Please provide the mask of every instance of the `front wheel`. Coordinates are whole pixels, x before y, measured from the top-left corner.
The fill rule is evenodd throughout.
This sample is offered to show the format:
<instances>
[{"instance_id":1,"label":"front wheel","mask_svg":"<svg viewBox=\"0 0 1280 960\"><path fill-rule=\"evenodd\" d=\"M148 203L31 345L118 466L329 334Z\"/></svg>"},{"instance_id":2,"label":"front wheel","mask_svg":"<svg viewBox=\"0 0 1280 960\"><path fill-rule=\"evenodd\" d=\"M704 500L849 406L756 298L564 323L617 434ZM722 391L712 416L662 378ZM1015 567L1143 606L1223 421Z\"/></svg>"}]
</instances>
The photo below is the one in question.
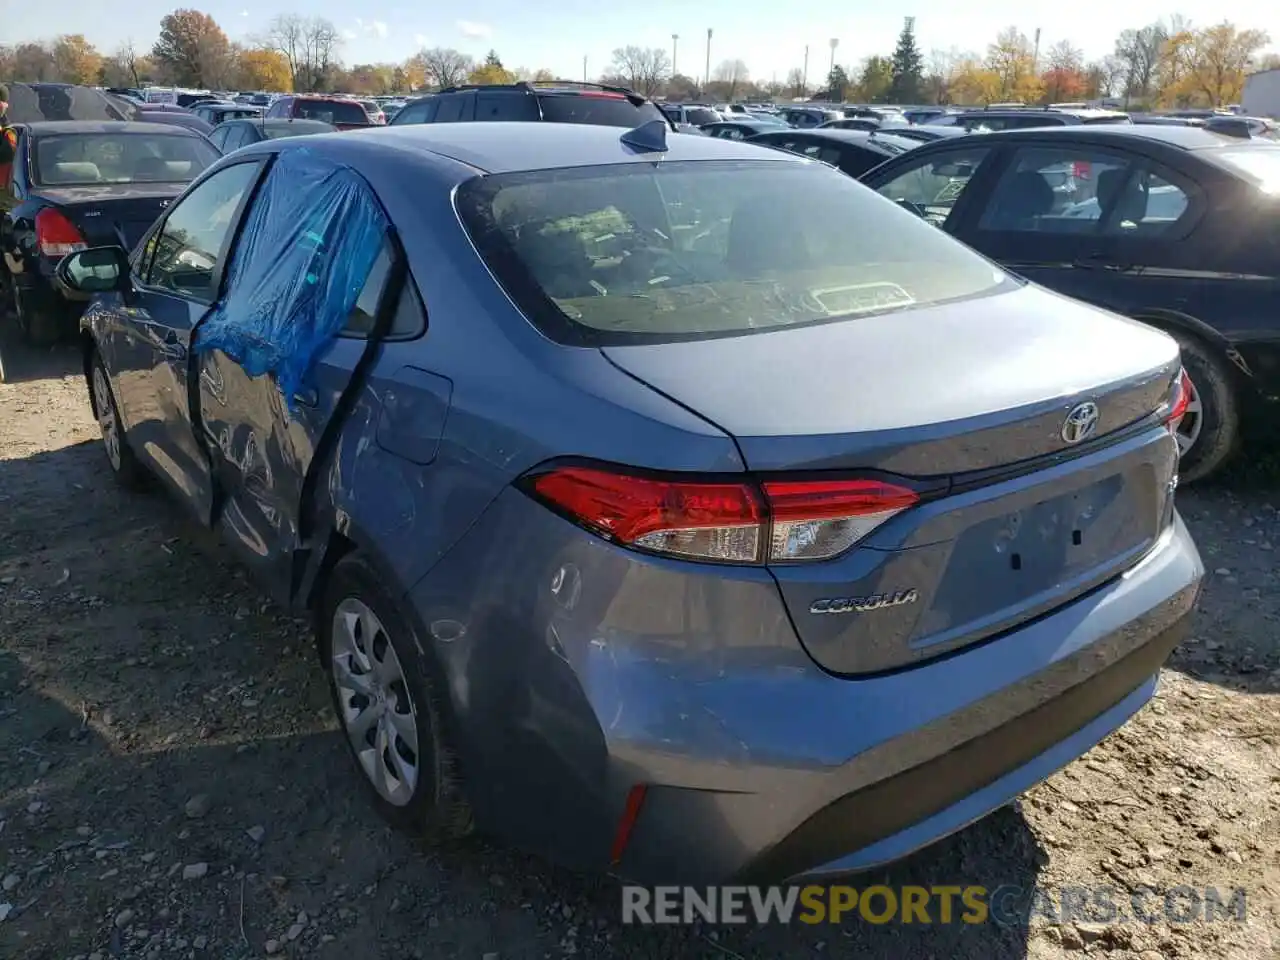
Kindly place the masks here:
<instances>
[{"instance_id":1,"label":"front wheel","mask_svg":"<svg viewBox=\"0 0 1280 960\"><path fill-rule=\"evenodd\" d=\"M472 818L461 787L457 759L445 726L443 685L428 670L409 624L369 563L357 552L341 559L330 575L318 625L322 658L327 668L333 704L347 744L378 811L393 826L440 842L468 834Z\"/></svg>"},{"instance_id":2,"label":"front wheel","mask_svg":"<svg viewBox=\"0 0 1280 960\"><path fill-rule=\"evenodd\" d=\"M1210 476L1224 465L1235 451L1239 433L1238 404L1228 368L1202 340L1181 334L1176 336L1180 347L1183 365L1191 384L1192 391L1188 408L1175 433L1180 453L1179 475L1182 483L1192 483Z\"/></svg>"}]
</instances>

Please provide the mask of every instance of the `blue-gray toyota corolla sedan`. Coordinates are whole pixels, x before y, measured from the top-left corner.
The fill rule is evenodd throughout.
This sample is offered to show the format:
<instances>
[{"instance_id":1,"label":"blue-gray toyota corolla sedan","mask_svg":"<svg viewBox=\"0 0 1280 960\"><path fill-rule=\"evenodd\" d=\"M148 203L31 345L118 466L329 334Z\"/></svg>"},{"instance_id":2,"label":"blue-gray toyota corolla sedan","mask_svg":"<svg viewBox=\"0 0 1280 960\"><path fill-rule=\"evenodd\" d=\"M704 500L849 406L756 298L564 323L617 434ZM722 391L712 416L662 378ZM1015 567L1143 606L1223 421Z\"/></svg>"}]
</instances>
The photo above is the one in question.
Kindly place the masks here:
<instances>
[{"instance_id":1,"label":"blue-gray toyota corolla sedan","mask_svg":"<svg viewBox=\"0 0 1280 960\"><path fill-rule=\"evenodd\" d=\"M1086 751L1146 704L1195 604L1203 566L1174 506L1178 451L1171 430L1187 405L1177 347L1165 334L1031 286L821 162L725 140L587 125L472 123L382 129L262 143L224 157L175 201L135 251L96 247L66 257L59 282L95 297L83 320L85 371L111 469L125 483L153 477L231 545L277 598L313 613L338 720L375 805L393 822L440 838L479 828L570 864L648 881L769 880L865 868L906 854L984 816Z\"/></svg>"}]
</instances>

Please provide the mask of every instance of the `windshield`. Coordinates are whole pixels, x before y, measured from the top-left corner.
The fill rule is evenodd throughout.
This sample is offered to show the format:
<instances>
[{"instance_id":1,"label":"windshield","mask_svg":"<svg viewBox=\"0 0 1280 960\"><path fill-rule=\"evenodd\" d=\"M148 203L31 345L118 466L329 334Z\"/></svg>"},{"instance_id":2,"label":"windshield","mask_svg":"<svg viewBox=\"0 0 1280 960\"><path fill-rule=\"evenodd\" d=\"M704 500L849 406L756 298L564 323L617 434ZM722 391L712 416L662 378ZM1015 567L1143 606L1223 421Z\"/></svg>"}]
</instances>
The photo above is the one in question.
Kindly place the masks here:
<instances>
[{"instance_id":1,"label":"windshield","mask_svg":"<svg viewBox=\"0 0 1280 960\"><path fill-rule=\"evenodd\" d=\"M664 118L664 114L653 104L647 102L637 106L621 95L609 94L586 94L548 95L544 94L539 96L543 120L550 122L582 123L633 128L651 120Z\"/></svg>"},{"instance_id":2,"label":"windshield","mask_svg":"<svg viewBox=\"0 0 1280 960\"><path fill-rule=\"evenodd\" d=\"M798 326L981 295L1016 281L950 237L855 181L822 165L775 161L617 165L478 177L461 186L457 202L461 217L482 256L517 305L548 336L565 343L594 346L688 340Z\"/></svg>"},{"instance_id":3,"label":"windshield","mask_svg":"<svg viewBox=\"0 0 1280 960\"><path fill-rule=\"evenodd\" d=\"M187 135L113 132L109 133L64 134L38 137L33 144L36 181L45 186L143 182L189 182L220 157L217 149L203 138Z\"/></svg>"},{"instance_id":4,"label":"windshield","mask_svg":"<svg viewBox=\"0 0 1280 960\"><path fill-rule=\"evenodd\" d=\"M716 112L707 108L694 107L687 109L686 116L689 123L694 125L701 126L712 123L718 122L723 118Z\"/></svg>"},{"instance_id":5,"label":"windshield","mask_svg":"<svg viewBox=\"0 0 1280 960\"><path fill-rule=\"evenodd\" d=\"M1243 149L1227 149L1216 154L1257 186L1265 193L1280 195L1280 146L1260 145Z\"/></svg>"},{"instance_id":6,"label":"windshield","mask_svg":"<svg viewBox=\"0 0 1280 960\"><path fill-rule=\"evenodd\" d=\"M263 125L263 131L269 139L332 132L336 129L332 125L317 121L295 120L283 123Z\"/></svg>"},{"instance_id":7,"label":"windshield","mask_svg":"<svg viewBox=\"0 0 1280 960\"><path fill-rule=\"evenodd\" d=\"M356 124L369 125L370 119L364 108L358 103L346 101L318 100L300 98L294 101L292 113L293 117L319 120L331 124L338 123L352 125Z\"/></svg>"}]
</instances>

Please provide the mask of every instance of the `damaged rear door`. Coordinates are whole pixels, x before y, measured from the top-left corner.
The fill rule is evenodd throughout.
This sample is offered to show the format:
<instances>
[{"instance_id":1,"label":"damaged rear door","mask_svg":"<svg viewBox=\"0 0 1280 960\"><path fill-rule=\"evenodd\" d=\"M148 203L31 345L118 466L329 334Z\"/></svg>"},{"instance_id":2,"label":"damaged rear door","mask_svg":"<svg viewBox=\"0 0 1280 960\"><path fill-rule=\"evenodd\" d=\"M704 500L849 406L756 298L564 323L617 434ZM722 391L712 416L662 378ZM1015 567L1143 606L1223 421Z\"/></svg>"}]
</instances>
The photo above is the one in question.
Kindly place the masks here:
<instances>
[{"instance_id":1,"label":"damaged rear door","mask_svg":"<svg viewBox=\"0 0 1280 960\"><path fill-rule=\"evenodd\" d=\"M199 400L203 433L211 452L220 496L216 521L222 535L279 601L288 603L295 581L295 559L305 540L306 503L317 472L322 470L378 345L405 276L403 253L384 216L371 225L367 205L362 213L337 208L324 222L302 210L272 210L269 216L246 217L246 231L256 227L270 233L258 247L257 265L248 265L236 279L246 288L228 298L228 309L216 322L224 329L240 327L245 336L233 347L198 350ZM265 308L277 319L292 309L290 299L306 301L318 287L358 291L353 304L344 303L341 293L326 294L305 303L293 315L311 320L323 312L341 311L301 377L287 368L296 358L283 357L284 366L263 371L253 338L288 342L288 332L266 330ZM282 195L305 196L315 193L315 184L290 183L288 165L278 161L255 202L271 203ZM363 259L346 248L348 238L361 233L376 244ZM347 269L360 260L359 274L335 279L329 274ZM280 237L284 218L297 227L290 238ZM349 168L334 175L360 179ZM274 251L263 266L262 247ZM242 242L241 250L254 247L253 242ZM270 182L281 173L284 183Z\"/></svg>"}]
</instances>

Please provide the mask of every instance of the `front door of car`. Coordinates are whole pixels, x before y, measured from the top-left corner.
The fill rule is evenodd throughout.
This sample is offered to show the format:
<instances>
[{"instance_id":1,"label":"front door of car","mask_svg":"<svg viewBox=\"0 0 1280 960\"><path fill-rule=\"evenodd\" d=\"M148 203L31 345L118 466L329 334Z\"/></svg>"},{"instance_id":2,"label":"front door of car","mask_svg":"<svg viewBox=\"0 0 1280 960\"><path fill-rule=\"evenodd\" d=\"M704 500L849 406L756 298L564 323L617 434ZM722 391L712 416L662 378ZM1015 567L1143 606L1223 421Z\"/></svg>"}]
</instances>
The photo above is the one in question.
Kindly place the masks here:
<instances>
[{"instance_id":1,"label":"front door of car","mask_svg":"<svg viewBox=\"0 0 1280 960\"><path fill-rule=\"evenodd\" d=\"M941 229L954 234L966 211L996 177L1001 160L999 151L988 144L968 144L935 148L919 148L875 168L859 179L883 196L910 210Z\"/></svg>"},{"instance_id":2,"label":"front door of car","mask_svg":"<svg viewBox=\"0 0 1280 960\"><path fill-rule=\"evenodd\" d=\"M218 301L227 257L234 239L236 225L263 167L261 160L227 166L207 178L182 197L144 242L130 297L111 301L103 351L133 446L174 489L202 522L210 523L213 500L213 486L207 454L199 440L190 401L190 353L192 333Z\"/></svg>"},{"instance_id":3,"label":"front door of car","mask_svg":"<svg viewBox=\"0 0 1280 960\"><path fill-rule=\"evenodd\" d=\"M199 413L206 444L210 450L221 497L215 521L224 539L254 572L258 581L282 603L288 603L298 575L298 560L306 545L310 484L338 438L349 405L382 338L382 317L390 325L393 294L398 294L405 270L403 257L380 212L381 247L360 284L360 292L341 332L316 358L302 385L286 398L280 376L273 372L253 374L221 348L197 349ZM308 257L291 257L283 247L295 239L304 241L321 232L332 240L361 227L335 219L316 230L298 229L293 239L280 219L287 216L296 227L302 209L293 203L288 210L249 210L238 254L258 258L266 245L274 250L271 270L243 269L234 261L226 311L232 323L234 312L256 307L266 298L275 302L273 309L287 311L306 284L330 285L325 276L327 262L342 260L346 251L316 247ZM279 206L281 197L305 195L308 184L292 182L288 163L276 163L254 203Z\"/></svg>"},{"instance_id":4,"label":"front door of car","mask_svg":"<svg viewBox=\"0 0 1280 960\"><path fill-rule=\"evenodd\" d=\"M1107 230L1105 220L1134 169L1133 156L1089 144L1025 143L1014 148L998 177L976 203L971 204L951 231L960 239L1013 272L1065 295L1097 303L1114 284L1119 274L1115 234Z\"/></svg>"}]
</instances>

